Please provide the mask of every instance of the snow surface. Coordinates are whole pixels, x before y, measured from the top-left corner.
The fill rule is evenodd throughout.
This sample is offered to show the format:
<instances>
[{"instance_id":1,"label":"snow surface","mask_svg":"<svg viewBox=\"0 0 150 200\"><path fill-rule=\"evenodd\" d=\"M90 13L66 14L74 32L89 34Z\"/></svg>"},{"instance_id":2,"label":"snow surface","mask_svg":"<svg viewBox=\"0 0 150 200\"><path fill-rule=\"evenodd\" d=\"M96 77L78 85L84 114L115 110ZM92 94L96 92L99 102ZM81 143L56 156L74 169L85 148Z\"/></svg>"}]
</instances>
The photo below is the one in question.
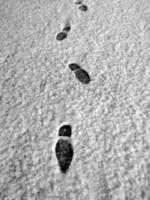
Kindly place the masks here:
<instances>
[{"instance_id":1,"label":"snow surface","mask_svg":"<svg viewBox=\"0 0 150 200\"><path fill-rule=\"evenodd\" d=\"M81 1L89 7L85 13L80 10L74 0L0 0L0 200L56 200L61 199L70 200L150 200L150 66L150 0L89 0ZM60 124L67 121L72 125L73 131L71 141L74 147L74 157L69 171L65 176L60 173L54 151L58 136L58 128ZM78 81L67 65L71 62L77 62L88 72L91 78L90 84L84 85ZM56 34L62 30L67 23L71 24L71 29L66 39L60 42L56 40Z\"/></svg>"}]
</instances>

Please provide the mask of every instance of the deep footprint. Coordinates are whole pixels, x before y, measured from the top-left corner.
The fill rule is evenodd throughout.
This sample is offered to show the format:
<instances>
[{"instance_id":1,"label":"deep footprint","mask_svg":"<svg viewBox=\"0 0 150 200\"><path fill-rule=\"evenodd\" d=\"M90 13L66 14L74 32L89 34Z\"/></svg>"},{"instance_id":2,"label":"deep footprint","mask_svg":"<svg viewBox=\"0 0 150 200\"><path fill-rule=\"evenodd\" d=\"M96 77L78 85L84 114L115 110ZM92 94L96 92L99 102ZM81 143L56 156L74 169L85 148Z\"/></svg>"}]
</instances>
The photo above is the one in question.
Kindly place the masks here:
<instances>
[{"instance_id":1,"label":"deep footprint","mask_svg":"<svg viewBox=\"0 0 150 200\"><path fill-rule=\"evenodd\" d=\"M62 173L66 173L68 171L71 164L71 162L73 158L73 149L72 145L69 141L61 139L60 138L56 144L55 151L55 152L57 159L57 160L59 164L60 170Z\"/></svg>"},{"instance_id":2,"label":"deep footprint","mask_svg":"<svg viewBox=\"0 0 150 200\"><path fill-rule=\"evenodd\" d=\"M85 84L89 84L91 80L89 74L83 69L77 69L79 70L75 70L75 75L78 80L82 83Z\"/></svg>"}]
</instances>

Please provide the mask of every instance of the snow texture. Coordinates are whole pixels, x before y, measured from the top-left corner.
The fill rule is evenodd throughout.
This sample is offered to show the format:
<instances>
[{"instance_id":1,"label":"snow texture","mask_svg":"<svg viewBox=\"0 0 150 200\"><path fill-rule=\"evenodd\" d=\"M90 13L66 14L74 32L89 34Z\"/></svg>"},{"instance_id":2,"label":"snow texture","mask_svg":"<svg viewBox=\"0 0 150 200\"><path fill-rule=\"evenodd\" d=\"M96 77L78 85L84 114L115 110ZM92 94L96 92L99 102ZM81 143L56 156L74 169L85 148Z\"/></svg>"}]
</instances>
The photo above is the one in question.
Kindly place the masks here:
<instances>
[{"instance_id":1,"label":"snow texture","mask_svg":"<svg viewBox=\"0 0 150 200\"><path fill-rule=\"evenodd\" d=\"M0 124L0 200L56 200L60 199L69 200L77 199L84 200L150 200L150 67L150 0L85 0L80 2L89 8L86 12L81 11L75 0L28 0L24 1L18 0L0 0ZM71 140L74 148L74 158L66 176L60 173L55 154L55 145L58 138L57 127L66 121L71 123L73 132ZM91 80L88 85L80 84L68 66L70 62L80 63L81 67L90 74ZM62 31L66 24L71 24L71 30L63 41L56 41L56 34Z\"/></svg>"}]
</instances>

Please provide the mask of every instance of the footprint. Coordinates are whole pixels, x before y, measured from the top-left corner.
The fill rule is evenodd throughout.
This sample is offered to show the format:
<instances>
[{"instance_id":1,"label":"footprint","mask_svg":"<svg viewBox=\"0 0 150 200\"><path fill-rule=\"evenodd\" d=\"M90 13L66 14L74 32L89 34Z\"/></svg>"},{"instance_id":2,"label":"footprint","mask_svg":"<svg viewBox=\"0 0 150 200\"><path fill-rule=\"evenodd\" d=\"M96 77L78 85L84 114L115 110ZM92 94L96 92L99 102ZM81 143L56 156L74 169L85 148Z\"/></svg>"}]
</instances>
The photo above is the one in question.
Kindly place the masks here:
<instances>
[{"instance_id":1,"label":"footprint","mask_svg":"<svg viewBox=\"0 0 150 200\"><path fill-rule=\"evenodd\" d=\"M79 69L75 70L75 75L78 80L82 83L85 84L89 84L91 80L89 74L83 69Z\"/></svg>"},{"instance_id":2,"label":"footprint","mask_svg":"<svg viewBox=\"0 0 150 200\"><path fill-rule=\"evenodd\" d=\"M67 38L67 33L62 31L58 33L57 32L56 39L56 40L61 41Z\"/></svg>"},{"instance_id":3,"label":"footprint","mask_svg":"<svg viewBox=\"0 0 150 200\"><path fill-rule=\"evenodd\" d=\"M55 148L55 152L56 156L60 169L60 171L64 174L68 171L71 164L71 162L73 158L73 148L71 142L67 140L61 139L59 139L56 144Z\"/></svg>"}]
</instances>

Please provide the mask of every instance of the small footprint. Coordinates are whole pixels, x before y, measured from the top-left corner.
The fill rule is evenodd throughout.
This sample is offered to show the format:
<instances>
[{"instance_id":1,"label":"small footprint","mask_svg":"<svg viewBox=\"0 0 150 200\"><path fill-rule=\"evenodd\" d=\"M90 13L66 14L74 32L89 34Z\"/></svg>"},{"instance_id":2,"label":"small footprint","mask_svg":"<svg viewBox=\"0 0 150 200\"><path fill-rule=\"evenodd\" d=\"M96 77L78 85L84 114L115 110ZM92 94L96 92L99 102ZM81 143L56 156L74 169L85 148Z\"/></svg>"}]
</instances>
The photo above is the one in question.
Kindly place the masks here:
<instances>
[{"instance_id":1,"label":"small footprint","mask_svg":"<svg viewBox=\"0 0 150 200\"><path fill-rule=\"evenodd\" d=\"M62 31L67 33L71 31L71 26L68 24L66 24L63 29L64 30Z\"/></svg>"},{"instance_id":2,"label":"small footprint","mask_svg":"<svg viewBox=\"0 0 150 200\"><path fill-rule=\"evenodd\" d=\"M56 39L56 40L61 41L67 38L67 33L62 31L58 33L57 32Z\"/></svg>"},{"instance_id":3,"label":"small footprint","mask_svg":"<svg viewBox=\"0 0 150 200\"><path fill-rule=\"evenodd\" d=\"M80 9L78 10L84 11L84 12L88 10L88 7L85 5L83 4L78 7Z\"/></svg>"}]
</instances>

